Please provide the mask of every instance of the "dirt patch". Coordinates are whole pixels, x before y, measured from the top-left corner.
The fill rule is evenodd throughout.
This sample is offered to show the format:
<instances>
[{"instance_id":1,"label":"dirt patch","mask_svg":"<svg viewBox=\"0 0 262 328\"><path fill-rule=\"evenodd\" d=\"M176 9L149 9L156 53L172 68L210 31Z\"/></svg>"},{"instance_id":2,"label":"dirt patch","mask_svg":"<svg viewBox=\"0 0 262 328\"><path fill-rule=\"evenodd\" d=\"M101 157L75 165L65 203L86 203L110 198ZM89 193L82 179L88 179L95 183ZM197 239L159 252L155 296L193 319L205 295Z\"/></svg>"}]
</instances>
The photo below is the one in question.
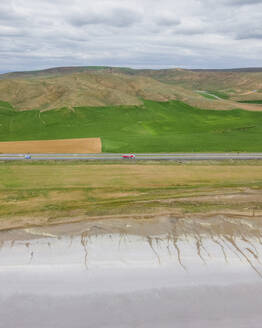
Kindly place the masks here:
<instances>
[{"instance_id":1,"label":"dirt patch","mask_svg":"<svg viewBox=\"0 0 262 328\"><path fill-rule=\"evenodd\" d=\"M250 194L246 193L240 193L224 195L217 194L219 195L206 196L208 195L193 197L188 197L176 199L177 202L200 202L207 203L220 202L224 204L239 203L251 203L253 202L262 203L262 192L257 192L257 194L251 193ZM170 202L173 200L167 200Z\"/></svg>"},{"instance_id":2,"label":"dirt patch","mask_svg":"<svg viewBox=\"0 0 262 328\"><path fill-rule=\"evenodd\" d=\"M236 109L237 108L239 108L250 111L262 111L262 106L259 104L249 104L241 103L237 103Z\"/></svg>"},{"instance_id":3,"label":"dirt patch","mask_svg":"<svg viewBox=\"0 0 262 328\"><path fill-rule=\"evenodd\" d=\"M69 193L65 191L52 191L48 193L48 199L52 200L53 202L70 201L80 201L85 200L86 194L84 191L80 190L73 190L75 191L70 191L70 193Z\"/></svg>"},{"instance_id":4,"label":"dirt patch","mask_svg":"<svg viewBox=\"0 0 262 328\"><path fill-rule=\"evenodd\" d=\"M102 149L101 140L100 138L81 138L77 139L72 139L50 140L46 140L24 141L4 142L0 142L0 153L10 153L8 154L17 153L32 153L30 154L44 153L48 154L61 153L67 154L68 153L101 153Z\"/></svg>"},{"instance_id":5,"label":"dirt patch","mask_svg":"<svg viewBox=\"0 0 262 328\"><path fill-rule=\"evenodd\" d=\"M95 197L98 199L116 199L128 197L137 197L142 195L145 193L133 192L106 192L102 193L101 191L93 191L93 192L89 194L91 194L91 196Z\"/></svg>"},{"instance_id":6,"label":"dirt patch","mask_svg":"<svg viewBox=\"0 0 262 328\"><path fill-rule=\"evenodd\" d=\"M5 230L19 228L27 228L39 226L51 226L60 224L82 222L90 222L96 220L104 220L117 219L121 220L135 219L141 222L149 219L162 217L183 218L190 218L194 219L201 218L212 218L224 216L230 218L239 219L244 218L261 220L262 216L261 199L262 195L261 190L256 190L248 189L243 192L234 190L227 194L213 192L211 195L194 195L185 197L157 199L152 199L145 201L134 199L125 206L122 203L113 210L109 207L103 214L100 210L105 205L109 205L96 202L89 202L85 200L85 193L82 191L75 191L67 195L63 192L51 191L47 197L37 197L31 200L11 202L12 207L14 211L12 215L2 215L0 218L0 231ZM27 214L18 213L17 210L25 208L30 211ZM66 208L66 203L75 205L73 209Z\"/></svg>"},{"instance_id":7,"label":"dirt patch","mask_svg":"<svg viewBox=\"0 0 262 328\"><path fill-rule=\"evenodd\" d=\"M257 212L231 210L227 209L218 211L200 212L196 214L188 213L184 213L179 209L172 209L174 210L161 211L157 211L149 213L140 213L116 215L89 216L79 211L74 211L66 213L69 216L64 216L52 219L52 217L45 215L37 217L20 216L15 219L2 218L0 222L0 231L9 231L15 229L23 229L37 227L46 227L54 226L58 227L64 224L71 228L70 224L89 222L104 222L117 219L122 224L127 225L130 219L134 220L139 223L143 223L153 219L159 219L168 218L184 220L185 219L192 219L193 221L201 219L208 219L212 220L216 218L221 218L223 217L232 219L258 220L256 221L262 222L262 215L261 211Z\"/></svg>"}]
</instances>

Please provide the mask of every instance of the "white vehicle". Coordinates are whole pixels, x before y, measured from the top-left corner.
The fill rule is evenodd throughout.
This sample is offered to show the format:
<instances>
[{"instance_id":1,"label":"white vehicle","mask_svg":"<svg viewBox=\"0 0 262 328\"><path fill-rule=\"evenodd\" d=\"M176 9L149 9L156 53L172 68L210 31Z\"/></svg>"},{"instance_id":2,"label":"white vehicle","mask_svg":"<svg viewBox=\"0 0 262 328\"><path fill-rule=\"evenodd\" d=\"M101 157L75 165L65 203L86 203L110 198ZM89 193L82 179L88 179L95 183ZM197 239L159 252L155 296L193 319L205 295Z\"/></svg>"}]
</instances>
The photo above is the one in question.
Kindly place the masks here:
<instances>
[{"instance_id":1,"label":"white vehicle","mask_svg":"<svg viewBox=\"0 0 262 328\"><path fill-rule=\"evenodd\" d=\"M31 159L31 155L29 154L27 154L23 156L25 157L23 158L27 159Z\"/></svg>"}]
</instances>

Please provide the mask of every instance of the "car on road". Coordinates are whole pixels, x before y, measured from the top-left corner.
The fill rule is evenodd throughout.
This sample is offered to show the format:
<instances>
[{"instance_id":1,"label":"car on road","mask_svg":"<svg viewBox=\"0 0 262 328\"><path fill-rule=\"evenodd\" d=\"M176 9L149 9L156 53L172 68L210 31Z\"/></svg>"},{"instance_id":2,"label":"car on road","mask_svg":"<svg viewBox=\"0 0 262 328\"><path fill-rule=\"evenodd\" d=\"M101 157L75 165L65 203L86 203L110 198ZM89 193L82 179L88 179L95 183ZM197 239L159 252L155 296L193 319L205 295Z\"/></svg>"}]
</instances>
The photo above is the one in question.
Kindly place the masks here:
<instances>
[{"instance_id":1,"label":"car on road","mask_svg":"<svg viewBox=\"0 0 262 328\"><path fill-rule=\"evenodd\" d=\"M31 159L31 155L29 154L27 154L23 156L25 157L23 158L27 159Z\"/></svg>"},{"instance_id":2,"label":"car on road","mask_svg":"<svg viewBox=\"0 0 262 328\"><path fill-rule=\"evenodd\" d=\"M135 154L123 154L122 157L124 159L135 159L136 158Z\"/></svg>"}]
</instances>

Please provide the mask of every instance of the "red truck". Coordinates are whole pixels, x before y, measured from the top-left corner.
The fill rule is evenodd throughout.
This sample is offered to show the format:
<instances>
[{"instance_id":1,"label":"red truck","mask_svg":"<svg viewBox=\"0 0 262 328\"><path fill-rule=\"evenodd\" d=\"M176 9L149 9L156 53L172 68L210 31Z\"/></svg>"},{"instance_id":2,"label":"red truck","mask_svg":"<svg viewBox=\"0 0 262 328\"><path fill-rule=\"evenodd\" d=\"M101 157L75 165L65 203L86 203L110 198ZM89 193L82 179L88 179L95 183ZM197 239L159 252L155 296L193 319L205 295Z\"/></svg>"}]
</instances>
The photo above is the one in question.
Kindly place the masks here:
<instances>
[{"instance_id":1,"label":"red truck","mask_svg":"<svg viewBox=\"0 0 262 328\"><path fill-rule=\"evenodd\" d=\"M125 159L135 159L136 155L135 157L135 154L126 154L122 155L122 158Z\"/></svg>"}]
</instances>

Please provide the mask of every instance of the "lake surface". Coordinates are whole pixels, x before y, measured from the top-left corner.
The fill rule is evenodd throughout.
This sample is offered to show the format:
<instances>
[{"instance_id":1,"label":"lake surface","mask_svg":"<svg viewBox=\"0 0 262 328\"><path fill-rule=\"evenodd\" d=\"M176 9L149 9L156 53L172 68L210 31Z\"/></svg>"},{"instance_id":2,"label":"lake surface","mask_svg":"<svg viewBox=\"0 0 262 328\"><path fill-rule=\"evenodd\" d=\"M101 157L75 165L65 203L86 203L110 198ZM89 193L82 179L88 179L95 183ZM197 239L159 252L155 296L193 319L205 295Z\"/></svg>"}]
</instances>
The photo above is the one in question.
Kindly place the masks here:
<instances>
[{"instance_id":1,"label":"lake surface","mask_svg":"<svg viewBox=\"0 0 262 328\"><path fill-rule=\"evenodd\" d=\"M123 328L127 327L160 328L171 327L186 328L197 327L260 328L262 321L262 233L262 222L258 219L231 219L223 217L208 219L177 219L170 217L159 217L158 219L103 220L48 227L0 232L0 328L26 327L30 328L97 327Z\"/></svg>"}]
</instances>

